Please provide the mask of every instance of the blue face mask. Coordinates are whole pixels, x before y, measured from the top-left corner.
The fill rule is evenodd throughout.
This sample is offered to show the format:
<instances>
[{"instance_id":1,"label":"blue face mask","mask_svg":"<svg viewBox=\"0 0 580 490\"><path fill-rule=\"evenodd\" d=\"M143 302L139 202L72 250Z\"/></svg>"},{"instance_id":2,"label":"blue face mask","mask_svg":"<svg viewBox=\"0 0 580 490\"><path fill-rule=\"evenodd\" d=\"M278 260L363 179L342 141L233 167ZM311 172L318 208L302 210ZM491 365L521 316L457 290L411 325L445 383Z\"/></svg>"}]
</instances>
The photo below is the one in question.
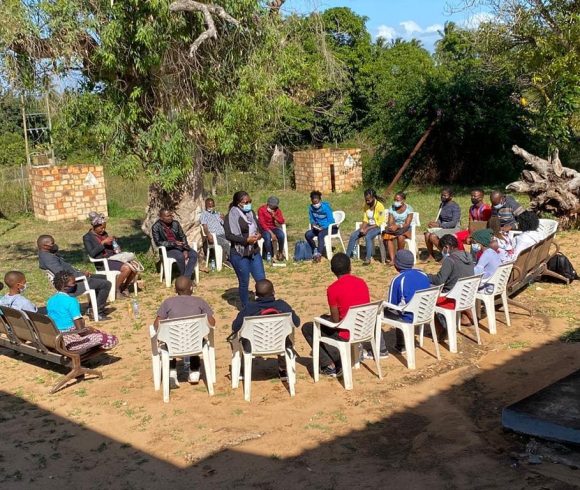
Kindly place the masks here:
<instances>
[{"instance_id":1,"label":"blue face mask","mask_svg":"<svg viewBox=\"0 0 580 490\"><path fill-rule=\"evenodd\" d=\"M392 205L393 207L393 208L397 209L401 207L403 204L402 202L398 201L394 201Z\"/></svg>"},{"instance_id":2,"label":"blue face mask","mask_svg":"<svg viewBox=\"0 0 580 490\"><path fill-rule=\"evenodd\" d=\"M501 209L503 205L504 204L500 203L496 205L494 205L495 210L496 209Z\"/></svg>"},{"instance_id":3,"label":"blue face mask","mask_svg":"<svg viewBox=\"0 0 580 490\"><path fill-rule=\"evenodd\" d=\"M252 209L252 204L250 203L246 203L248 204L244 204L241 208L243 212L247 213L251 211Z\"/></svg>"},{"instance_id":4,"label":"blue face mask","mask_svg":"<svg viewBox=\"0 0 580 490\"><path fill-rule=\"evenodd\" d=\"M481 245L478 243L473 243L471 246L471 251L475 253L477 253L481 251Z\"/></svg>"}]
</instances>

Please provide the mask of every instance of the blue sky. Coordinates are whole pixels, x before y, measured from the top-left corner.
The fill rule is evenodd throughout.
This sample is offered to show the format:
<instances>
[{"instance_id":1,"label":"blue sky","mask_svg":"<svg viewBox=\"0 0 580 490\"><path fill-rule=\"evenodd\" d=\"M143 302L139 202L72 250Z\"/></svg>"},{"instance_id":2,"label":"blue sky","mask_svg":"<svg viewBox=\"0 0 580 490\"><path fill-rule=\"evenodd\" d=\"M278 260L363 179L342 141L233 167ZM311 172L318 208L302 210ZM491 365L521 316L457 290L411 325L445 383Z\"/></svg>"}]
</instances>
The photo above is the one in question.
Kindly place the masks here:
<instances>
[{"instance_id":1,"label":"blue sky","mask_svg":"<svg viewBox=\"0 0 580 490\"><path fill-rule=\"evenodd\" d=\"M445 21L453 21L462 25L476 25L487 16L477 11L466 11L451 13L453 6L457 6L460 0L287 0L284 8L285 12L294 11L305 13L315 10L322 11L332 7L345 6L350 8L357 13L368 17L367 28L374 38L381 36L389 40L399 37L406 39L416 38L420 40L427 49L432 50L435 42L439 37L438 31L442 29Z\"/></svg>"}]
</instances>

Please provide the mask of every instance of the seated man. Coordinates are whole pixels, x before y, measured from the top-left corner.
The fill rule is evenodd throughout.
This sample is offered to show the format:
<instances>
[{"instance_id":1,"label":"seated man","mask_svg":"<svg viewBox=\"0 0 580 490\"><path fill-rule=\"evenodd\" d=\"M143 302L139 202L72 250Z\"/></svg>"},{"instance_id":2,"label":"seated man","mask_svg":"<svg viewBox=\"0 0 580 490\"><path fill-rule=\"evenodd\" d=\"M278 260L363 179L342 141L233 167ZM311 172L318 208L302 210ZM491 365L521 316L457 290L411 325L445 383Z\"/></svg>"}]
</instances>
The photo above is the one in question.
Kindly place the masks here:
<instances>
[{"instance_id":1,"label":"seated man","mask_svg":"<svg viewBox=\"0 0 580 490\"><path fill-rule=\"evenodd\" d=\"M25 275L19 271L11 271L5 274L4 279L5 284L8 286L9 290L7 294L0 298L0 306L4 306L18 310L25 311L34 312L38 311L37 307L28 299L21 294L27 289L27 281Z\"/></svg>"},{"instance_id":2,"label":"seated man","mask_svg":"<svg viewBox=\"0 0 580 490\"><path fill-rule=\"evenodd\" d=\"M232 324L232 333L236 333L241 329L245 317L254 316L283 313L291 313L293 323L297 328L300 324L300 319L290 305L284 301L276 298L273 283L269 280L263 279L256 282L256 301L247 303L245 307L238 313ZM287 381L287 375L284 356L278 356L279 376L283 381ZM242 340L244 349L249 349L249 343ZM287 348L290 340L286 339Z\"/></svg>"},{"instance_id":3,"label":"seated man","mask_svg":"<svg viewBox=\"0 0 580 490\"><path fill-rule=\"evenodd\" d=\"M260 226L263 231L262 236L264 240L264 246L266 253L269 253L271 257L274 257L273 242L277 242L277 250L275 257L277 261L285 261L284 248L285 236L281 226L286 222L282 213L279 207L279 199L274 196L270 196L266 204L261 206L258 210L258 221Z\"/></svg>"},{"instance_id":4,"label":"seated man","mask_svg":"<svg viewBox=\"0 0 580 490\"><path fill-rule=\"evenodd\" d=\"M325 251L324 239L328 233L328 226L334 223L334 217L332 208L328 202L322 201L322 194L318 191L312 191L310 194L311 203L309 207L309 221L312 228L305 233L305 238L311 248L313 255L313 262L320 262L321 258ZM313 238L317 236L318 244L316 245Z\"/></svg>"},{"instance_id":5,"label":"seated man","mask_svg":"<svg viewBox=\"0 0 580 490\"><path fill-rule=\"evenodd\" d=\"M480 229L485 227L491 216L492 211L490 206L483 202L484 196L484 191L481 189L475 189L471 191L471 199L472 205L469 209L469 217L468 228L455 233L459 245L458 250L464 250L463 245L469 242L469 238L470 234ZM479 229L475 227L479 225Z\"/></svg>"},{"instance_id":6,"label":"seated man","mask_svg":"<svg viewBox=\"0 0 580 490\"><path fill-rule=\"evenodd\" d=\"M336 253L331 260L331 270L338 279L327 288L327 298L330 311L330 315L322 315L335 324L343 320L351 306L363 305L370 302L370 296L368 286L364 280L351 274L351 260L345 253ZM320 360L321 372L327 376L336 377L342 375L342 369L339 350L327 344L320 343ZM321 335L338 340L348 341L350 332L346 330L331 328L321 325ZM303 335L310 346L313 347L313 322L308 322L302 326ZM381 358L388 355L384 341L381 336Z\"/></svg>"},{"instance_id":7,"label":"seated man","mask_svg":"<svg viewBox=\"0 0 580 490\"><path fill-rule=\"evenodd\" d=\"M63 339L66 349L80 353L86 352L96 347L106 350L114 348L118 343L118 337L102 331L86 326L80 312L80 306L78 300L73 296L77 287L74 274L66 270L61 270L55 275L53 284L57 292L47 300L47 309L48 315L53 321L59 331L63 332Z\"/></svg>"},{"instance_id":8,"label":"seated man","mask_svg":"<svg viewBox=\"0 0 580 490\"><path fill-rule=\"evenodd\" d=\"M444 188L441 192L441 202L437 219L428 223L430 230L424 233L425 241L428 251L428 255L427 260L434 259L433 246L442 250L439 242L441 237L447 234L454 234L460 230L461 209L457 203L453 201L453 191L449 188Z\"/></svg>"},{"instance_id":9,"label":"seated man","mask_svg":"<svg viewBox=\"0 0 580 490\"><path fill-rule=\"evenodd\" d=\"M89 271L82 272L66 262L61 256L57 254L59 249L52 236L48 235L41 235L37 240L37 244L39 256L39 263L40 269L50 271L54 276L62 271L70 272L75 278L85 275L87 278L89 288L95 290L96 295L99 321L111 319L105 315L105 307L110 290L112 286L105 276L97 274L91 275ZM70 295L77 296L85 292L85 287L84 282L79 281L77 287Z\"/></svg>"},{"instance_id":10,"label":"seated man","mask_svg":"<svg viewBox=\"0 0 580 490\"><path fill-rule=\"evenodd\" d=\"M490 278L495 273L497 269L502 263L501 256L498 250L499 249L498 242L491 229L488 228L475 231L471 236L471 252L476 254L477 262L474 269L475 274L482 274L482 284L479 289L483 289L487 286L484 281Z\"/></svg>"},{"instance_id":11,"label":"seated man","mask_svg":"<svg viewBox=\"0 0 580 490\"><path fill-rule=\"evenodd\" d=\"M205 300L197 296L193 296L193 284L190 277L180 276L175 280L175 289L177 296L171 297L164 300L158 309L157 316L154 322L155 328L158 329L160 320L172 319L188 317L197 315L206 314L210 326L215 326L215 320L212 309ZM188 378L190 383L198 383L200 378L200 360L199 356L192 356L190 360L190 370ZM176 360L172 359L170 362L170 377L175 385L178 385L177 379Z\"/></svg>"},{"instance_id":12,"label":"seated man","mask_svg":"<svg viewBox=\"0 0 580 490\"><path fill-rule=\"evenodd\" d=\"M159 212L159 219L153 224L151 232L154 243L158 247L162 246L166 248L168 257L175 259L181 276L182 275L191 278L197 261L197 253L188 246L187 238L179 222L175 220L172 212L166 208L162 208Z\"/></svg>"},{"instance_id":13,"label":"seated man","mask_svg":"<svg viewBox=\"0 0 580 490\"><path fill-rule=\"evenodd\" d=\"M423 271L414 268L414 254L408 250L398 250L395 255L394 266L398 273L393 279L389 287L388 302L401 307L409 303L413 297L416 291L422 290L431 287L431 283L429 277ZM413 321L413 313L402 313L398 311L385 308L384 313L385 317L399 321L410 323ZM396 342L394 348L397 352L401 354L405 353L405 347L404 336L401 330L395 328L396 334Z\"/></svg>"},{"instance_id":14,"label":"seated man","mask_svg":"<svg viewBox=\"0 0 580 490\"><path fill-rule=\"evenodd\" d=\"M224 225L224 216L216 210L214 198L207 198L205 201L205 209L201 212L200 221L206 236L207 241L209 244L213 244L213 238L212 233L215 233L218 244L223 248L224 258L224 265L229 265L230 246L231 247L229 240L226 239Z\"/></svg>"},{"instance_id":15,"label":"seated man","mask_svg":"<svg viewBox=\"0 0 580 490\"><path fill-rule=\"evenodd\" d=\"M509 225L512 229L516 229L517 223L516 218L526 210L511 196L506 196L501 190L495 190L490 193L490 198L492 206L492 216L497 216L500 220L500 226L503 227Z\"/></svg>"},{"instance_id":16,"label":"seated man","mask_svg":"<svg viewBox=\"0 0 580 490\"><path fill-rule=\"evenodd\" d=\"M544 239L544 237L542 233L538 231L539 225L539 220L536 214L531 211L524 211L518 215L517 220L518 230L523 232L515 236L515 244L513 256L514 261L522 251L533 246L537 243Z\"/></svg>"},{"instance_id":17,"label":"seated man","mask_svg":"<svg viewBox=\"0 0 580 490\"><path fill-rule=\"evenodd\" d=\"M454 235L447 234L440 238L440 246L444 257L442 261L440 271L436 274L428 274L431 284L436 286L443 285L442 293L447 293L453 288L459 279L475 275L474 263L471 255L467 252L458 250L458 242ZM454 309L455 305L455 300L446 298L446 296L440 296L437 302L437 306L447 309ZM443 333L441 324L436 314L436 323L439 328L441 334ZM463 314L471 321L471 312ZM472 323L466 323L467 326Z\"/></svg>"}]
</instances>

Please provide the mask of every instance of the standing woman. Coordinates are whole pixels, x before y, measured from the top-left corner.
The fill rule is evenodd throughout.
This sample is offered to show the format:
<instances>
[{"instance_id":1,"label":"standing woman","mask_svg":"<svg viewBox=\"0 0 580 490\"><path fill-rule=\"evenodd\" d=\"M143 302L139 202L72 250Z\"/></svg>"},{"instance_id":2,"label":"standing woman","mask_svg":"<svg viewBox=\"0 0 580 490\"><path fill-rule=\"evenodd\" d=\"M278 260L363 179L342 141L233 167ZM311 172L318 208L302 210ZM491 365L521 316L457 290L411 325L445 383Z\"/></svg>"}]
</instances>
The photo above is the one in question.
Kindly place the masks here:
<instances>
[{"instance_id":1,"label":"standing woman","mask_svg":"<svg viewBox=\"0 0 580 490\"><path fill-rule=\"evenodd\" d=\"M388 250L390 259L390 263L394 263L394 258L396 253L395 246L395 242L397 245L396 249L400 250L405 248L405 238L411 238L411 225L413 218L413 208L406 203L406 194L403 192L398 192L395 196L392 204L388 211L388 219L386 228L382 235L385 245Z\"/></svg>"},{"instance_id":2,"label":"standing woman","mask_svg":"<svg viewBox=\"0 0 580 490\"><path fill-rule=\"evenodd\" d=\"M110 270L117 271L121 271L116 280L116 298L129 296L128 288L135 280L137 273L126 263L119 260L115 260L115 256L120 252L120 248L116 244L116 237L108 235L106 231L106 219L104 215L92 211L89 215L92 227L83 237L83 243L86 251L89 256L94 259L100 259L104 258L109 259L108 263Z\"/></svg>"},{"instance_id":3,"label":"standing woman","mask_svg":"<svg viewBox=\"0 0 580 490\"><path fill-rule=\"evenodd\" d=\"M239 293L242 309L249 302L249 294L248 290L250 273L256 282L266 278L262 258L259 252L258 242L262 236L260 230L257 218L252 209L251 199L246 191L238 191L234 195L229 207L229 211L224 220L225 235L231 244L230 261L238 278L239 284Z\"/></svg>"}]
</instances>

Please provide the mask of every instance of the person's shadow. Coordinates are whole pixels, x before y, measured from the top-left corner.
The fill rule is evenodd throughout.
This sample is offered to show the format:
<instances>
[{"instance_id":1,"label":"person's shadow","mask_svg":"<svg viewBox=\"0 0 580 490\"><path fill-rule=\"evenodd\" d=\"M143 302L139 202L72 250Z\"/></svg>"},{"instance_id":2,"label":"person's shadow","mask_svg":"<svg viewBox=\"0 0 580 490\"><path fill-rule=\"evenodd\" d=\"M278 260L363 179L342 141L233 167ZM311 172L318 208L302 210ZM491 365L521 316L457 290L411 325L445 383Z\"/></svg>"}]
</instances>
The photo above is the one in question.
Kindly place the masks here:
<instances>
[{"instance_id":1,"label":"person's shadow","mask_svg":"<svg viewBox=\"0 0 580 490\"><path fill-rule=\"evenodd\" d=\"M224 291L222 295L222 299L224 299L230 305L235 307L239 312L242 308L239 296L239 292L238 288L231 288ZM249 301L255 301L255 294L252 290L249 293Z\"/></svg>"}]
</instances>

